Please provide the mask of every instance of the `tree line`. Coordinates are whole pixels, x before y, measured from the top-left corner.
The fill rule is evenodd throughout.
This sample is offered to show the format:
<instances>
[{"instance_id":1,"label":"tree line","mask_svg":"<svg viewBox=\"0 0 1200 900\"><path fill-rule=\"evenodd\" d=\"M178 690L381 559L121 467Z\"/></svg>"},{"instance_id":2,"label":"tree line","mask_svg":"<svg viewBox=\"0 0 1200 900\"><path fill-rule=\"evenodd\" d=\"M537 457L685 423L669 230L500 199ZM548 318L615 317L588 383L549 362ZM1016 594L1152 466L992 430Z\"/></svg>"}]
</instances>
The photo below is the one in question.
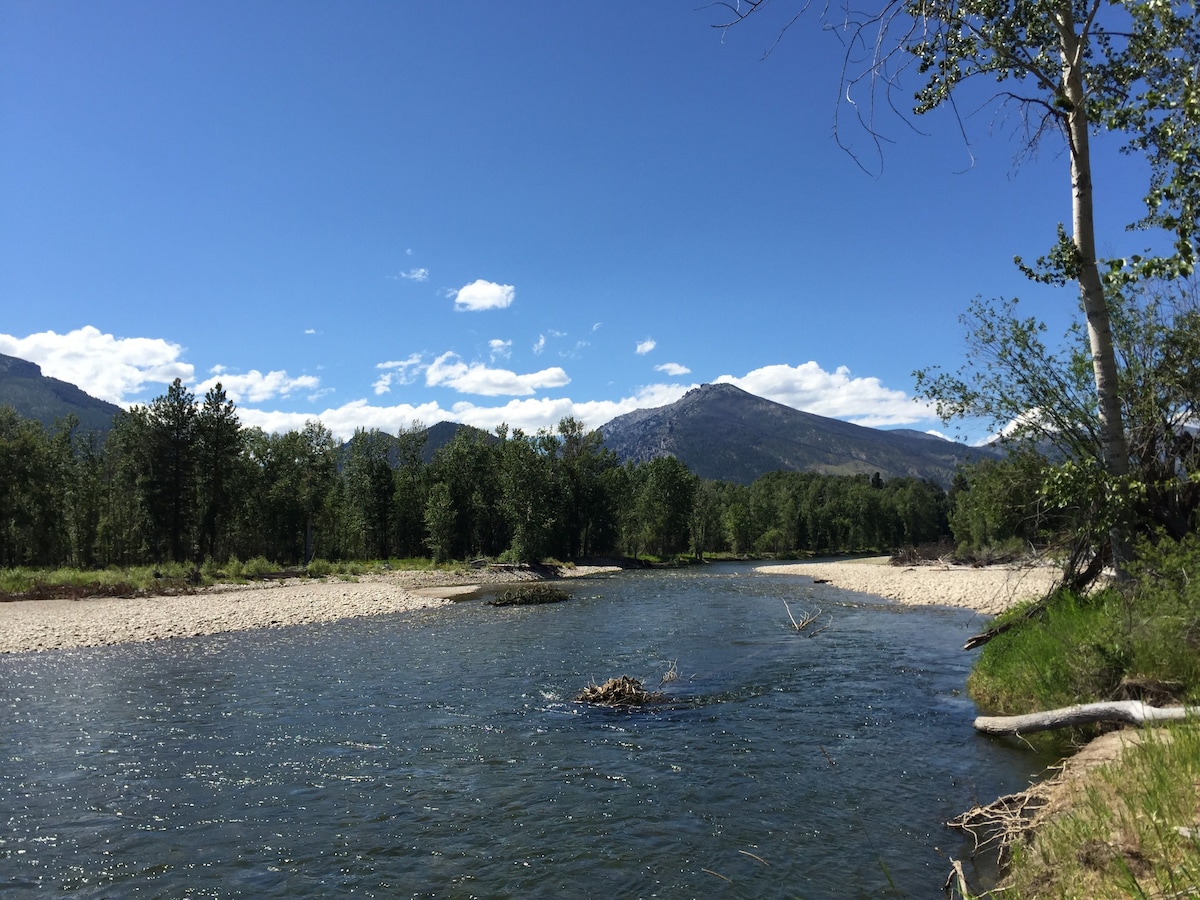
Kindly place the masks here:
<instances>
[{"instance_id":1,"label":"tree line","mask_svg":"<svg viewBox=\"0 0 1200 900\"><path fill-rule=\"evenodd\" d=\"M928 480L775 472L747 486L699 479L675 457L621 464L599 434L570 417L533 435L503 426L494 434L464 428L425 462L425 430L417 423L394 434L360 429L344 446L318 421L279 435L241 425L235 406L218 384L198 399L177 379L162 397L118 414L105 440L79 433L71 419L50 430L0 407L0 567L66 565L82 568L263 558L282 565L303 565L315 557L331 560L430 557L439 561L485 558L519 562L615 555L665 558L725 553L787 556L883 549L936 540L947 531L949 504L946 492Z\"/></svg>"}]
</instances>

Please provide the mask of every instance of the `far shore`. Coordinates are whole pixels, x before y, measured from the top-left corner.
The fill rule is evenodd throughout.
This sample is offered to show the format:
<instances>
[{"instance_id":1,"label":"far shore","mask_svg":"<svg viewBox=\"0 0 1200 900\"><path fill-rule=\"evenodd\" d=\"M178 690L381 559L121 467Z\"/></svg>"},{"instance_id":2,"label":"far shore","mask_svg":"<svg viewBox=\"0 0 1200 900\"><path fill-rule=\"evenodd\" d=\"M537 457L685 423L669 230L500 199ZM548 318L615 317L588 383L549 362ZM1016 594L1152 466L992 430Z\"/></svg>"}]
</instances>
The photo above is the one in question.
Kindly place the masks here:
<instances>
[{"instance_id":1,"label":"far shore","mask_svg":"<svg viewBox=\"0 0 1200 900\"><path fill-rule=\"evenodd\" d=\"M112 598L22 600L0 603L0 654L108 645L207 635L258 628L321 623L348 618L405 612L439 606L490 586L533 580L542 577L526 570L480 570L461 573L404 570L346 580L337 579L264 582L251 585L217 585L185 594ZM579 566L560 569L559 577L578 577L619 570L614 566Z\"/></svg>"},{"instance_id":2,"label":"far shore","mask_svg":"<svg viewBox=\"0 0 1200 900\"><path fill-rule=\"evenodd\" d=\"M478 570L456 574L443 571L398 571L343 580L335 578L245 585L220 585L185 594L123 598L24 600L0 603L0 653L17 653L199 636L250 629L328 622L348 618L404 612L439 606L491 586L538 579L537 573L519 570ZM884 597L906 604L959 606L992 616L1018 602L1042 595L1053 584L1057 571L1048 567L1023 568L1009 567L974 568L933 565L898 567L889 565L886 558L774 566L758 570L810 576L847 589ZM578 577L619 570L617 566L578 566L559 569L559 577Z\"/></svg>"},{"instance_id":3,"label":"far shore","mask_svg":"<svg viewBox=\"0 0 1200 900\"><path fill-rule=\"evenodd\" d=\"M928 605L962 607L987 615L996 615L1019 603L1043 596L1061 576L1061 570L1052 566L998 566L978 567L931 564L915 566L894 566L886 556L877 558L769 566L757 570L807 576L829 583L837 587L883 597L908 605Z\"/></svg>"}]
</instances>

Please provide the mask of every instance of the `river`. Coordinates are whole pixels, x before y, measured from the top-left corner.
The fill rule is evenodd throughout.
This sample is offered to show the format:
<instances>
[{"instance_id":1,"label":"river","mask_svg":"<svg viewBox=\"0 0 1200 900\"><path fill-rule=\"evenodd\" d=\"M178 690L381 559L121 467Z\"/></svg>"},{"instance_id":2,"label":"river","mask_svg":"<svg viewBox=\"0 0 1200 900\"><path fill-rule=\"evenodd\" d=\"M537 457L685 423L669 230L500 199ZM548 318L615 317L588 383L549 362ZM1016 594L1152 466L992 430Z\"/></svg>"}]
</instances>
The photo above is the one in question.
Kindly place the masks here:
<instances>
[{"instance_id":1,"label":"river","mask_svg":"<svg viewBox=\"0 0 1200 900\"><path fill-rule=\"evenodd\" d=\"M971 805L1026 786L1048 760L972 732L973 705L962 691L974 655L958 650L982 622L966 610L906 607L796 577L722 564L680 571L627 573L567 583L572 601L545 606L495 608L475 598L421 612L171 641L0 657L0 896L6 897L423 897L938 897L952 858L966 858L971 846L943 823ZM628 673L653 688L674 668L664 706L633 711L588 707L571 699L585 685ZM783 601L796 613L820 610L819 624L797 634ZM967 865L974 885L992 873Z\"/></svg>"}]
</instances>

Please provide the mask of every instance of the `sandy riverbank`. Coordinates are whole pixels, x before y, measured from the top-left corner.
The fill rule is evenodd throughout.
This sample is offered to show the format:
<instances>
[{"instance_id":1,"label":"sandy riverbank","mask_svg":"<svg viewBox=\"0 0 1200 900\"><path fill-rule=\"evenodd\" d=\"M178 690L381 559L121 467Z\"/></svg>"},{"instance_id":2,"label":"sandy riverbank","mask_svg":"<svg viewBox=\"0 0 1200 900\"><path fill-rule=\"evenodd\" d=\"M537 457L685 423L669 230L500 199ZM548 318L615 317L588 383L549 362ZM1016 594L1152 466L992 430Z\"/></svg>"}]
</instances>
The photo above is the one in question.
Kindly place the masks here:
<instances>
[{"instance_id":1,"label":"sandy riverbank","mask_svg":"<svg viewBox=\"0 0 1200 900\"><path fill-rule=\"evenodd\" d=\"M354 581L339 580L272 582L248 586L221 585L184 595L73 600L37 600L0 603L0 653L6 653L104 645L205 635L256 628L318 623L363 616L409 611L440 605L483 586L536 579L531 572L482 570L462 573L401 571L360 577ZM576 567L562 570L562 577L574 577L616 570L608 567Z\"/></svg>"},{"instance_id":2,"label":"sandy riverbank","mask_svg":"<svg viewBox=\"0 0 1200 900\"><path fill-rule=\"evenodd\" d=\"M941 605L968 608L987 615L995 615L1020 602L1042 596L1053 584L1061 572L1052 566L1022 567L995 566L984 568L937 565L905 567L891 565L885 556L866 560L809 563L769 567L766 571L803 575L825 580L838 587L884 597L909 605Z\"/></svg>"}]
</instances>

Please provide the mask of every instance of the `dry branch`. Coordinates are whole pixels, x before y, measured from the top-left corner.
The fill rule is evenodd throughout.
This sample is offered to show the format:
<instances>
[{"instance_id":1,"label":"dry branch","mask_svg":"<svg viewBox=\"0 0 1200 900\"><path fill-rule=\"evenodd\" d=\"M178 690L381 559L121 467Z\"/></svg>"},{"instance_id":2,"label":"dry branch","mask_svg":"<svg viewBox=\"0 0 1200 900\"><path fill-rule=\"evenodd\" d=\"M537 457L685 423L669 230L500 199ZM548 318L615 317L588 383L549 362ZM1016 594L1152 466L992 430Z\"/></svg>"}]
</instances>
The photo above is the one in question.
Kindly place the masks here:
<instances>
[{"instance_id":1,"label":"dry branch","mask_svg":"<svg viewBox=\"0 0 1200 900\"><path fill-rule=\"evenodd\" d=\"M804 613L798 621L794 616L786 599L783 601L789 617L794 628L798 632L802 632L810 626L823 614L823 610L819 609L811 612ZM824 627L813 632L809 635L812 636L824 629Z\"/></svg>"},{"instance_id":2,"label":"dry branch","mask_svg":"<svg viewBox=\"0 0 1200 900\"><path fill-rule=\"evenodd\" d=\"M998 860L1004 860L1011 845L1028 831L1039 810L1045 806L1056 783L1056 778L1032 786L1027 790L1003 796L988 804L975 807L947 822L948 826L970 834L974 842L973 856L982 849L996 847Z\"/></svg>"}]
</instances>

